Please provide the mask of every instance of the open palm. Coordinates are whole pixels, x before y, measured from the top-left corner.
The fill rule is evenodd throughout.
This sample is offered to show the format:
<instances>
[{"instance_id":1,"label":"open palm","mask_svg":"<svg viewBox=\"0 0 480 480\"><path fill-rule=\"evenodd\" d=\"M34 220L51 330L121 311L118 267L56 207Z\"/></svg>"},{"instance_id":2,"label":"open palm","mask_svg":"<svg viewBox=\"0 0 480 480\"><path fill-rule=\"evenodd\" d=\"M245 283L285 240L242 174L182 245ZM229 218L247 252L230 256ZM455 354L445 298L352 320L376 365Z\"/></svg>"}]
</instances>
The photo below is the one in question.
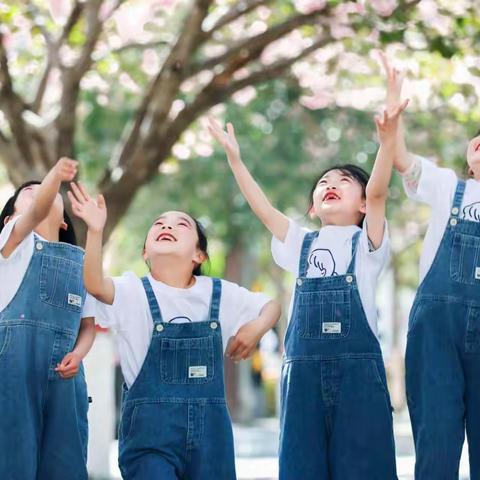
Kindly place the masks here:
<instances>
[{"instance_id":1,"label":"open palm","mask_svg":"<svg viewBox=\"0 0 480 480\"><path fill-rule=\"evenodd\" d=\"M75 183L71 182L71 190L67 193L72 205L72 210L75 215L80 218L86 223L89 230L98 232L103 230L107 217L107 211L105 201L103 195L99 194L96 201L90 197L81 183Z\"/></svg>"},{"instance_id":2,"label":"open palm","mask_svg":"<svg viewBox=\"0 0 480 480\"><path fill-rule=\"evenodd\" d=\"M392 66L384 52L380 51L379 56L385 72L387 84L387 108L389 113L391 113L399 106L401 99L401 95L403 83L405 77L404 72L401 72L397 69Z\"/></svg>"},{"instance_id":3,"label":"open palm","mask_svg":"<svg viewBox=\"0 0 480 480\"><path fill-rule=\"evenodd\" d=\"M219 123L212 118L208 118L208 130L217 141L221 144L225 151L229 159L236 158L240 157L240 151L238 143L236 139L234 129L232 123L227 123L226 131L221 127Z\"/></svg>"}]
</instances>

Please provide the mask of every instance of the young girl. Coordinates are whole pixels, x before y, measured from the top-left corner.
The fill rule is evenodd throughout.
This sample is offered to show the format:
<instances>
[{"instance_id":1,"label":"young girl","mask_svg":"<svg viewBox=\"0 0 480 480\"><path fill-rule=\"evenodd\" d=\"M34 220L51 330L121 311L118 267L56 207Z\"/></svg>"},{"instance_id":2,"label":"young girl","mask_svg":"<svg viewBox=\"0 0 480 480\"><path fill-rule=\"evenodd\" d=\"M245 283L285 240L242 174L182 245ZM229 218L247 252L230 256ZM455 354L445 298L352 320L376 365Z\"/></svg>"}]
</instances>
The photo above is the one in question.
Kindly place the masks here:
<instances>
[{"instance_id":1,"label":"young girl","mask_svg":"<svg viewBox=\"0 0 480 480\"><path fill-rule=\"evenodd\" d=\"M146 479L232 480L236 478L232 430L224 393L223 359L224 349L235 360L245 359L250 355L264 333L274 326L280 315L279 305L260 293L253 293L233 283L201 275L201 266L207 258L207 239L199 222L186 213L174 211L164 212L153 223L147 235L143 255L150 269L150 274L140 279L131 272L112 278L105 277L102 268L102 234L107 215L103 196L94 202L80 185L72 184L71 199L74 213L84 220L88 227L85 270L85 281L88 291L106 305L99 307L102 325L116 329L120 362L125 381L119 441L119 465L124 479Z\"/></svg>"},{"instance_id":2,"label":"young girl","mask_svg":"<svg viewBox=\"0 0 480 480\"><path fill-rule=\"evenodd\" d=\"M420 283L410 315L406 356L406 376L407 398L414 436L416 453L415 479L458 479L459 465L466 430L468 439L471 480L480 480L480 131L467 145L466 158L471 178L466 181L459 179L452 169L441 168L427 160L407 153L403 136L399 136L395 158L395 168L402 174L405 190L410 198L430 205L432 210L420 260ZM397 74L385 59L392 109L399 103L402 84L395 81Z\"/></svg>"},{"instance_id":3,"label":"young girl","mask_svg":"<svg viewBox=\"0 0 480 480\"><path fill-rule=\"evenodd\" d=\"M87 480L88 476L86 466L88 428L87 423L88 397L81 362L91 347L95 335L94 318L94 299L87 302L82 280L83 251L75 245L75 235L65 211L62 198L58 192L62 182L73 180L77 170L77 162L61 158L42 182L29 182L21 186L7 202L0 216L0 275L2 286L0 290L0 375L2 381L2 393L0 397L0 479L64 480L69 479Z\"/></svg>"},{"instance_id":4,"label":"young girl","mask_svg":"<svg viewBox=\"0 0 480 480\"><path fill-rule=\"evenodd\" d=\"M225 133L214 120L210 121L209 130L225 149L230 166L242 192L254 212L273 235L272 254L277 264L297 277L286 337L281 389L282 399L280 449L280 480L352 479L391 480L396 478L395 456L391 409L380 345L377 338L377 316L375 298L377 278L388 259L388 238L385 219L385 204L392 165L384 153L395 134L398 117L406 103L390 117L386 115L376 123L382 145L369 181L367 173L357 166L347 165L329 168L316 179L310 193L310 216L320 220L322 229L308 232L272 206L243 163L232 125L228 124Z\"/></svg>"}]
</instances>

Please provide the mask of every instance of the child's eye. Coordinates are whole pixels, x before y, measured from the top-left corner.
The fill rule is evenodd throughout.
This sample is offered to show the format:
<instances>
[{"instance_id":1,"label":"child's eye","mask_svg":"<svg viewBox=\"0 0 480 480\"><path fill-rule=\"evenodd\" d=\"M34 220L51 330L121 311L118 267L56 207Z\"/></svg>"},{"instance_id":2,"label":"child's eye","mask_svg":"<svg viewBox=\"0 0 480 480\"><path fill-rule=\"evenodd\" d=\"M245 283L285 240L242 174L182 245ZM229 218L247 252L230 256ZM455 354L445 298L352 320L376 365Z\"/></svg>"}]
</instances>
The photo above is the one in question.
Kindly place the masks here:
<instances>
[{"instance_id":1,"label":"child's eye","mask_svg":"<svg viewBox=\"0 0 480 480\"><path fill-rule=\"evenodd\" d=\"M184 222L179 223L180 226L183 226L188 227L188 225Z\"/></svg>"},{"instance_id":2,"label":"child's eye","mask_svg":"<svg viewBox=\"0 0 480 480\"><path fill-rule=\"evenodd\" d=\"M155 222L154 224L155 226L159 225L163 225L163 223L161 222Z\"/></svg>"},{"instance_id":3,"label":"child's eye","mask_svg":"<svg viewBox=\"0 0 480 480\"><path fill-rule=\"evenodd\" d=\"M343 181L350 182L350 179L347 177L345 177L340 180Z\"/></svg>"}]
</instances>

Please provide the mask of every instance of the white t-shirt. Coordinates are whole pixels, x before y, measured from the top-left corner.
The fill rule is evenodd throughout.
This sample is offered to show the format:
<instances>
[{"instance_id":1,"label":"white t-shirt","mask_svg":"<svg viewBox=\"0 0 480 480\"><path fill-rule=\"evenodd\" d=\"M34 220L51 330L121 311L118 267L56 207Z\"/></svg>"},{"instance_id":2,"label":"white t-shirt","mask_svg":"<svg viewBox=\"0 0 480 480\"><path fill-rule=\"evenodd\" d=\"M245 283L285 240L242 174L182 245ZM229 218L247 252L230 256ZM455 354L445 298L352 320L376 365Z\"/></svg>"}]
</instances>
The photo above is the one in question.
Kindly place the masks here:
<instances>
[{"instance_id":1,"label":"white t-shirt","mask_svg":"<svg viewBox=\"0 0 480 480\"><path fill-rule=\"evenodd\" d=\"M0 276L1 280L0 297L0 311L4 310L14 297L22 282L29 265L34 252L35 234L32 232L20 243L8 258L4 258L0 253ZM94 298L87 294L82 310L82 318L95 317L96 301ZM18 216L7 223L0 234L0 251L3 249L14 227L20 216ZM37 237L45 240L37 234Z\"/></svg>"},{"instance_id":2,"label":"white t-shirt","mask_svg":"<svg viewBox=\"0 0 480 480\"><path fill-rule=\"evenodd\" d=\"M366 221L362 230L357 226L325 226L320 229L317 238L313 241L308 259L307 277L324 277L346 274L352 257L352 238L356 231L361 231L359 238L355 263L355 272L360 298L369 324L373 332L377 335L377 311L375 298L378 278L389 259L389 251L388 228L385 223L385 231L382 243L379 248L375 250L371 249L366 229ZM309 230L300 226L290 219L288 233L283 243L273 236L271 248L274 260L282 268L297 276L299 275L299 264L301 249L305 235ZM292 296L289 314L290 319L294 297Z\"/></svg>"},{"instance_id":3,"label":"white t-shirt","mask_svg":"<svg viewBox=\"0 0 480 480\"><path fill-rule=\"evenodd\" d=\"M420 282L424 279L433 262L442 239L450 216L455 192L457 187L458 178L453 170L439 167L429 160L418 156L414 158L417 163L416 173L419 177L417 181L418 185L416 191L410 178L409 183L403 181L406 194L413 199L427 204L433 209L423 244L419 270ZM466 183L462 205L459 214L461 218L471 221L480 221L480 182L470 178Z\"/></svg>"},{"instance_id":4,"label":"white t-shirt","mask_svg":"<svg viewBox=\"0 0 480 480\"><path fill-rule=\"evenodd\" d=\"M98 302L97 311L97 321L103 328L112 328L115 332L121 367L127 386L131 386L138 375L146 357L151 341L153 329L153 321L145 291L141 279L132 272L125 272L122 276L113 278L115 289L115 296L113 304L109 305ZM212 278L205 276L196 276L194 286L185 289L172 287L154 279L150 274L148 277L160 308L163 321L168 323L171 319L176 323L204 321L208 319L212 293ZM221 326L224 351L230 337L235 335L241 326L257 318L265 304L271 299L262 293L252 292L231 282L221 280L222 288L219 315L219 322Z\"/></svg>"}]
</instances>

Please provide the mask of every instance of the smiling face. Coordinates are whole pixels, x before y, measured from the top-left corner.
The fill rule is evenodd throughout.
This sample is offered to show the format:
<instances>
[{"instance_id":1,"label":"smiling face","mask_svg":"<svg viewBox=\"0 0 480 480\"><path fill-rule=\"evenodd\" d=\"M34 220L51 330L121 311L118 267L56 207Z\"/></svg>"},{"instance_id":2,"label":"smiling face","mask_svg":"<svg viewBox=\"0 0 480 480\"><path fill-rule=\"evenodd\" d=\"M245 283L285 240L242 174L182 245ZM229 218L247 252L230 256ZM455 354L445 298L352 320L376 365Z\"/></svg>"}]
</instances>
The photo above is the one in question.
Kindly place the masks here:
<instances>
[{"instance_id":1,"label":"smiling face","mask_svg":"<svg viewBox=\"0 0 480 480\"><path fill-rule=\"evenodd\" d=\"M164 213L159 217L155 221L148 232L145 244L144 259L151 263L155 258L164 257L172 257L179 261L184 261L192 264L192 270L206 259L206 255L199 247L199 238L196 223L194 219L184 212L171 211Z\"/></svg>"},{"instance_id":2,"label":"smiling face","mask_svg":"<svg viewBox=\"0 0 480 480\"><path fill-rule=\"evenodd\" d=\"M467 161L469 168L476 178L480 178L480 131L479 134L470 140L467 150Z\"/></svg>"},{"instance_id":3,"label":"smiling face","mask_svg":"<svg viewBox=\"0 0 480 480\"><path fill-rule=\"evenodd\" d=\"M323 225L358 225L361 221L366 211L366 202L363 191L362 185L346 171L338 169L333 169L324 174L319 180L312 194L312 200L313 204L310 213L311 217L318 217L321 221Z\"/></svg>"}]
</instances>

